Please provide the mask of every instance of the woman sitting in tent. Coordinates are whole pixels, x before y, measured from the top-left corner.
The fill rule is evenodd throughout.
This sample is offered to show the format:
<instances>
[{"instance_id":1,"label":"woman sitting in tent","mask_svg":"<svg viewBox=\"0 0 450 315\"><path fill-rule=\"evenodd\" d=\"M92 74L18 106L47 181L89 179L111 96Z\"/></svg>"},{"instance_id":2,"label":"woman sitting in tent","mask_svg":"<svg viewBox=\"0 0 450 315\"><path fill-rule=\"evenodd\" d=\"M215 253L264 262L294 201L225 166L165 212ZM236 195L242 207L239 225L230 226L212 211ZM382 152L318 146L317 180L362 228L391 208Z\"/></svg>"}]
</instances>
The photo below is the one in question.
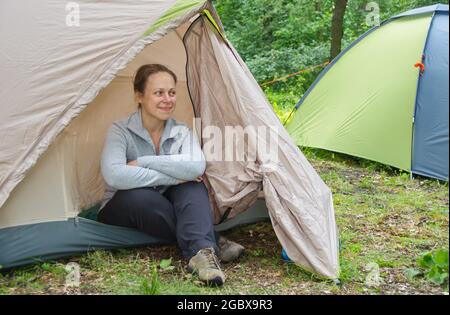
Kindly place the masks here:
<instances>
[{"instance_id":1,"label":"woman sitting in tent","mask_svg":"<svg viewBox=\"0 0 450 315\"><path fill-rule=\"evenodd\" d=\"M181 249L184 257L189 260L188 269L198 274L200 279L210 284L222 285L226 277L220 268L217 255L225 262L238 258L244 249L241 245L218 236L214 230L212 215L208 194L202 178L206 163L200 145L188 127L171 118L176 106L176 75L167 67L157 64L148 64L140 67L135 75L134 86L136 100L139 105L138 111L123 120L115 122L109 130L102 155L101 170L107 185L107 191L98 216L100 223L136 228L152 236L169 241L176 241Z\"/></svg>"}]
</instances>

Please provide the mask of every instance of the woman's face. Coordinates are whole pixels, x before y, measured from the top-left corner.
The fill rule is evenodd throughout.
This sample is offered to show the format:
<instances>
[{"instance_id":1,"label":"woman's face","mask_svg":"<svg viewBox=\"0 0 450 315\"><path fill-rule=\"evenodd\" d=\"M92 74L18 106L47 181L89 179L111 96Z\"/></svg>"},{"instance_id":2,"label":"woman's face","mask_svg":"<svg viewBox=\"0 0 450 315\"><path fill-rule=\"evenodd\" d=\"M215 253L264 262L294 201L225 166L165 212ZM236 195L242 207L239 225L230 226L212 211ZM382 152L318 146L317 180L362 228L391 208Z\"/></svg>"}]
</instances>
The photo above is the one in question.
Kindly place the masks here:
<instances>
[{"instance_id":1,"label":"woman's face","mask_svg":"<svg viewBox=\"0 0 450 315\"><path fill-rule=\"evenodd\" d=\"M139 103L141 103L142 110L147 114L159 120L166 120L170 118L176 106L176 84L173 78L169 73L163 72L159 72L149 76L146 83L144 94L137 92L136 96Z\"/></svg>"}]
</instances>

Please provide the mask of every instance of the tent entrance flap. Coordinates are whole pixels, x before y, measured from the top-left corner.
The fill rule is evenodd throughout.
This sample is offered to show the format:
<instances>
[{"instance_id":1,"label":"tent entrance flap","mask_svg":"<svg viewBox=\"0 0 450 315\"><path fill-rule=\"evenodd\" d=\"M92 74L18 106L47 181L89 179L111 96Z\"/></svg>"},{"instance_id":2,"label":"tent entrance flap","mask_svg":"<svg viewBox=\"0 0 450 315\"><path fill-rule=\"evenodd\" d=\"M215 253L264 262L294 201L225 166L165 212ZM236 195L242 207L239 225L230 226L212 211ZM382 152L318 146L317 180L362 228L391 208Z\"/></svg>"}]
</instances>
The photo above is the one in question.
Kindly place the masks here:
<instances>
[{"instance_id":1,"label":"tent entrance flap","mask_svg":"<svg viewBox=\"0 0 450 315\"><path fill-rule=\"evenodd\" d=\"M326 277L335 278L339 276L339 261L337 233L331 192L302 154L284 129L260 87L231 44L222 40L212 23L204 18L196 21L185 36L184 41L188 55L187 76L195 111L202 119L203 127L211 126L224 132L227 126L245 128L250 127L255 128L264 127L277 132L257 134L256 138L248 137L247 144L243 149L244 156L256 158L230 161L209 160L206 171L207 182L213 197L215 219L219 219L229 211L228 218L232 218L245 211L257 200L259 190L263 188L268 212L277 237L291 259L303 267ZM277 156L266 156L256 150L256 155L248 150L257 148L257 143L270 143L275 137Z\"/></svg>"}]
</instances>

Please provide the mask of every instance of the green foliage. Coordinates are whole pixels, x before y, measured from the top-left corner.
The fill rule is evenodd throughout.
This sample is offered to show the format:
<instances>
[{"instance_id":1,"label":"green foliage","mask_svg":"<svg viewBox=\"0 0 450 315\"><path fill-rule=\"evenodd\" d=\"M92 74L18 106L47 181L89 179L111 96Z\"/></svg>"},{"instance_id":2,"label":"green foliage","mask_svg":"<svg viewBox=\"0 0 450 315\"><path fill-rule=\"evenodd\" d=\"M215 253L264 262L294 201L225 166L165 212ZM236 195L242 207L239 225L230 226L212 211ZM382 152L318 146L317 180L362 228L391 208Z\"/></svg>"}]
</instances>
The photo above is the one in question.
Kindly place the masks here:
<instances>
[{"instance_id":1,"label":"green foliage","mask_svg":"<svg viewBox=\"0 0 450 315\"><path fill-rule=\"evenodd\" d=\"M159 265L160 269L162 269L164 271L170 271L176 268L172 265L172 258L168 258L170 259L165 259L161 260L161 261Z\"/></svg>"},{"instance_id":2,"label":"green foliage","mask_svg":"<svg viewBox=\"0 0 450 315\"><path fill-rule=\"evenodd\" d=\"M141 283L140 289L140 293L146 295L155 295L159 293L160 283L157 268L155 264L152 269L151 282L149 283L148 279L144 278Z\"/></svg>"},{"instance_id":3,"label":"green foliage","mask_svg":"<svg viewBox=\"0 0 450 315\"><path fill-rule=\"evenodd\" d=\"M158 265L152 265L151 280L150 284L148 278L144 278L141 282L140 287L140 293L146 295L153 295L160 294L161 288L161 284L159 279L158 268L163 272L171 271L176 268L172 264L172 258L167 259L162 259Z\"/></svg>"},{"instance_id":4,"label":"green foliage","mask_svg":"<svg viewBox=\"0 0 450 315\"><path fill-rule=\"evenodd\" d=\"M236 47L256 78L260 83L292 73L313 65L322 63L328 59L329 43L327 35L330 31L330 23L332 11L332 0L323 1L319 4L311 1L289 0L264 0L254 1L232 0L216 1L216 6L226 30L227 36ZM315 76L306 75L309 84L313 81ZM277 85L274 90L280 90L284 85ZM304 81L300 86L304 90ZM299 81L293 84L298 86Z\"/></svg>"},{"instance_id":5,"label":"green foliage","mask_svg":"<svg viewBox=\"0 0 450 315\"><path fill-rule=\"evenodd\" d=\"M50 271L51 268L49 263L43 263L41 266L41 268L45 271Z\"/></svg>"},{"instance_id":6,"label":"green foliage","mask_svg":"<svg viewBox=\"0 0 450 315\"><path fill-rule=\"evenodd\" d=\"M448 284L449 274L449 253L448 249L440 249L433 252L429 252L425 254L416 261L420 269L415 268L411 268L405 269L404 273L410 281L417 276L425 276L427 280L428 280L434 284L439 285Z\"/></svg>"},{"instance_id":7,"label":"green foliage","mask_svg":"<svg viewBox=\"0 0 450 315\"><path fill-rule=\"evenodd\" d=\"M256 1L238 0L216 0L214 2L225 28L227 38L231 41L247 64L258 82L261 84L325 62L329 59L331 32L331 20L333 12L333 0L260 0ZM312 84L322 69L318 68L264 87L267 96L272 103L277 114L286 115L285 111L289 111ZM344 19L344 33L342 50L347 46L373 26L367 24L366 19L371 11L366 10L367 3L374 1L349 1ZM432 0L378 0L380 17L380 22L394 15L410 9L438 3ZM448 4L448 1L440 1Z\"/></svg>"},{"instance_id":8,"label":"green foliage","mask_svg":"<svg viewBox=\"0 0 450 315\"><path fill-rule=\"evenodd\" d=\"M415 277L422 274L421 271L415 268L406 268L404 272L406 276L409 280L411 280Z\"/></svg>"},{"instance_id":9,"label":"green foliage","mask_svg":"<svg viewBox=\"0 0 450 315\"><path fill-rule=\"evenodd\" d=\"M439 249L439 250L425 254L418 260L418 264L424 271L426 278L434 284L441 285L448 281L449 275L449 253L447 249Z\"/></svg>"}]
</instances>

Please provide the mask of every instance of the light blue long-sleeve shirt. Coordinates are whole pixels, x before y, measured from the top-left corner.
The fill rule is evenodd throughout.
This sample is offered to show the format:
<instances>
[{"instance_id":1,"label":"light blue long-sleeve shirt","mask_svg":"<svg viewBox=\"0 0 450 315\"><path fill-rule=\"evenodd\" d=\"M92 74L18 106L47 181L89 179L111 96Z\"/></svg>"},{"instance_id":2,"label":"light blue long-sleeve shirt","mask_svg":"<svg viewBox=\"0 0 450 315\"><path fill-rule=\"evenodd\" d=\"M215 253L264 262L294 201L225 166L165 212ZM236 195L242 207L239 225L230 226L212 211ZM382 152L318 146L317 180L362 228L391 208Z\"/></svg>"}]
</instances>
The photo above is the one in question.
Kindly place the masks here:
<instances>
[{"instance_id":1,"label":"light blue long-sleeve shirt","mask_svg":"<svg viewBox=\"0 0 450 315\"><path fill-rule=\"evenodd\" d=\"M108 132L101 159L101 171L106 184L106 190L101 208L111 199L116 191L144 187L153 187L162 193L171 185L176 185L184 181L194 180L204 173L206 165L205 159L198 141L193 135L192 131L184 124L180 123L173 119L167 120L161 137L159 155L157 155L153 142L147 130L143 127L140 109L125 119L113 123ZM130 166L126 164L136 159L138 166Z\"/></svg>"}]
</instances>

